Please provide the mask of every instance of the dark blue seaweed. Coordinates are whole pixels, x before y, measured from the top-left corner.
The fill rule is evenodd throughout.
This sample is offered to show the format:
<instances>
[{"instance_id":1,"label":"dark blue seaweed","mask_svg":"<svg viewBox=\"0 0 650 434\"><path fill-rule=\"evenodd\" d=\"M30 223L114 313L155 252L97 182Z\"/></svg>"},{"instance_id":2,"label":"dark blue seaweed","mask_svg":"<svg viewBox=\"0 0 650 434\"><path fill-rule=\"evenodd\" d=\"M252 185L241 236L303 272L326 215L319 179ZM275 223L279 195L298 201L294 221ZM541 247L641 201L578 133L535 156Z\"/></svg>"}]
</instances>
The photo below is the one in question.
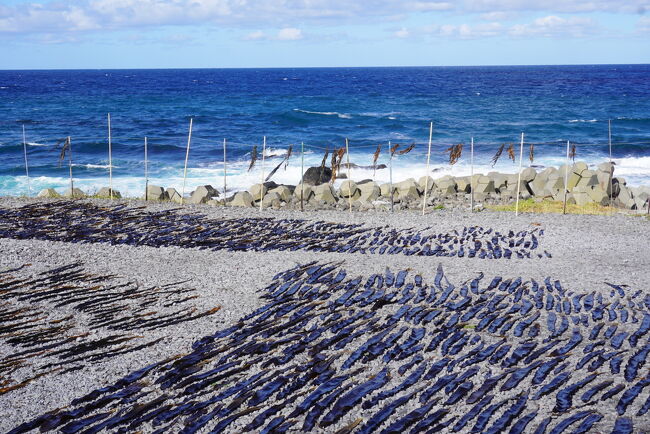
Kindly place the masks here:
<instances>
[{"instance_id":1,"label":"dark blue seaweed","mask_svg":"<svg viewBox=\"0 0 650 434\"><path fill-rule=\"evenodd\" d=\"M616 419L614 427L611 434L631 434L634 432L633 423L630 418L622 417Z\"/></svg>"}]
</instances>

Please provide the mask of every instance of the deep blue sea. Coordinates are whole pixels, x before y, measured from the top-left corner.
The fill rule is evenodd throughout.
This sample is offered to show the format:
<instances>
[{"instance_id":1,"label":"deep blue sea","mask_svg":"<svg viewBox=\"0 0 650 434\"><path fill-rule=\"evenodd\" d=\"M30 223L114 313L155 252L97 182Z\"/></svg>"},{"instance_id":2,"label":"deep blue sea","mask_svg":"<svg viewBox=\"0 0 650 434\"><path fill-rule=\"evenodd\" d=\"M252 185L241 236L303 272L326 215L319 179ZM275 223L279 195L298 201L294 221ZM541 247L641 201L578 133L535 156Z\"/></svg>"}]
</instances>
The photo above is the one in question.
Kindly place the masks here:
<instances>
[{"instance_id":1,"label":"deep blue sea","mask_svg":"<svg viewBox=\"0 0 650 434\"><path fill-rule=\"evenodd\" d=\"M261 178L261 160L249 173L247 169L253 144L261 151L264 136L268 137L265 173L280 162L290 143L295 146L287 168L278 170L273 181L297 184L300 177L300 143L304 141L306 165L319 165L326 147L337 148L350 141L350 161L363 167L371 164L376 145L383 144L379 163L388 164L387 144L417 145L411 153L393 159L393 179L424 176L430 121L434 122L431 168L434 177L469 173L469 142L475 139L475 173L497 170L514 174L519 166L503 155L493 170L490 161L500 143L519 143L521 132L525 133L524 167L558 165L564 162L567 139L576 144L577 158L594 165L608 159L608 119L612 124L613 157L617 165L616 173L633 185L650 184L650 65L611 65L603 66L540 66L373 68L243 69L9 71L0 71L0 195L27 195L22 130L25 126L32 195L47 186L63 191L67 186L67 166L59 167L57 140L70 135L72 144L75 185L92 192L108 184L108 112L112 117L113 171L115 189L132 196L144 194L144 136L148 136L150 183L181 189L189 121L194 119L186 192L201 184L223 185L223 138L227 139L228 189L244 189ZM444 150L454 143L466 144L461 160L451 168ZM373 177L371 169L352 169L353 180ZM377 181L388 181L388 169L376 172ZM535 158L532 164L528 158L529 143L534 143Z\"/></svg>"}]
</instances>

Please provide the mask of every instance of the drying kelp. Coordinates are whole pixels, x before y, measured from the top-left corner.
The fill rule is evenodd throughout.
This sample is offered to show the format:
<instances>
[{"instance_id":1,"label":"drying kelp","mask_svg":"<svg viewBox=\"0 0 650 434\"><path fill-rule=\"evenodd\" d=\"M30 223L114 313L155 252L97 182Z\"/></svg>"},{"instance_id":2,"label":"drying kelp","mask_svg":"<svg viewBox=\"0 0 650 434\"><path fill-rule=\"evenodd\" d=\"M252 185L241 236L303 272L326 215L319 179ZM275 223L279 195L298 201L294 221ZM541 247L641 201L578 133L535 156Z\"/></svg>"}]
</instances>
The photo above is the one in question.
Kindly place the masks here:
<instances>
[{"instance_id":1,"label":"drying kelp","mask_svg":"<svg viewBox=\"0 0 650 434\"><path fill-rule=\"evenodd\" d=\"M241 319L238 323L195 342L191 353L175 359L156 362L131 373L115 383L73 400L68 407L49 412L13 429L13 434L34 429L68 432L110 430L173 432L221 431L250 432L322 431L335 432L508 432L512 433L629 432L646 429L650 404L650 383L646 361L650 347L650 295L611 283L609 294L570 290L551 278L540 281L477 275L464 282L451 282L440 267L428 277L407 269L362 276L349 275L339 264L309 263L278 274L264 292L267 304Z\"/></svg>"},{"instance_id":2,"label":"drying kelp","mask_svg":"<svg viewBox=\"0 0 650 434\"><path fill-rule=\"evenodd\" d=\"M74 263L29 277L19 277L14 270L0 273L0 341L15 350L0 357L0 395L22 387L41 376L78 370L93 363L139 350L157 344L159 340L145 339L137 333L149 330L157 330L197 319L217 312L219 307L205 311L198 311L190 302L197 297L195 289L186 287L182 281L162 286L146 287L108 275L89 275L80 263ZM86 319L82 328L77 320L80 314Z\"/></svg>"},{"instance_id":3,"label":"drying kelp","mask_svg":"<svg viewBox=\"0 0 650 434\"><path fill-rule=\"evenodd\" d=\"M486 259L500 259L541 257L550 256L547 251L539 252L539 241L544 229L536 229L504 233L480 227L467 227L447 233L410 229L369 228L359 225L266 218L209 219L197 214L180 213L175 210L148 212L141 208L129 208L124 205L112 206L99 206L91 203L62 201L27 205L21 208L0 210L0 237L19 239L35 239L81 243L103 243L158 247L169 246L218 250L247 251L304 250L309 251L390 255L462 257Z\"/></svg>"},{"instance_id":4,"label":"drying kelp","mask_svg":"<svg viewBox=\"0 0 650 434\"><path fill-rule=\"evenodd\" d=\"M506 144L501 144L499 148L497 150L491 161L492 162L492 166L493 168L498 161L504 149L505 145Z\"/></svg>"}]
</instances>

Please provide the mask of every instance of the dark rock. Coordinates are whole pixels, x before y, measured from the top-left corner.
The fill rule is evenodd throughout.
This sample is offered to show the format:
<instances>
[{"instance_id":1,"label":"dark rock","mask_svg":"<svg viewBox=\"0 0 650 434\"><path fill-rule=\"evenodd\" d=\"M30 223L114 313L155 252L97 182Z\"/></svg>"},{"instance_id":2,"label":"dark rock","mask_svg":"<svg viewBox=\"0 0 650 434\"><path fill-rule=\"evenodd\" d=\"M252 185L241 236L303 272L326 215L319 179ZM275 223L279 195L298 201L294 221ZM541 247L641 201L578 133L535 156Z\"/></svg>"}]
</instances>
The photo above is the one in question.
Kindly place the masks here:
<instances>
[{"instance_id":1,"label":"dark rock","mask_svg":"<svg viewBox=\"0 0 650 434\"><path fill-rule=\"evenodd\" d=\"M323 184L329 182L332 176L332 172L330 168L326 167L322 168L322 172L320 167L309 167L305 172L303 177L305 184L318 185Z\"/></svg>"}]
</instances>

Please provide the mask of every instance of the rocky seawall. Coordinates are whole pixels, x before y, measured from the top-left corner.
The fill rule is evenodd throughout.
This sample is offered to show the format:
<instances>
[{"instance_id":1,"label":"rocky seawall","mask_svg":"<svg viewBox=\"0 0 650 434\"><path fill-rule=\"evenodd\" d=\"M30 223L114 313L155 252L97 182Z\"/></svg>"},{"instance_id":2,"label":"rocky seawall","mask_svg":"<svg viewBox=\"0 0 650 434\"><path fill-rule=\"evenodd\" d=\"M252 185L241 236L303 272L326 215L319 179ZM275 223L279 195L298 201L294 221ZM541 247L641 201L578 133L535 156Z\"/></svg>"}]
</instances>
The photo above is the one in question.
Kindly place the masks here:
<instances>
[{"instance_id":1,"label":"rocky seawall","mask_svg":"<svg viewBox=\"0 0 650 434\"><path fill-rule=\"evenodd\" d=\"M240 191L230 195L223 194L210 185L200 186L187 197L183 197L176 189L153 185L149 185L144 200L224 206L299 209L348 209L361 210L420 209L424 200L428 208L444 206L450 208L467 207L472 199L476 207L481 208L485 205L507 204L516 200L518 194L521 199L564 201L566 192L567 203L582 206L590 204L609 205L628 210L647 210L650 202L650 186L635 187L628 186L625 179L614 175L616 165L604 163L592 168L582 161L571 165L564 165L558 168L551 167L538 171L533 168L526 168L519 174L506 174L495 172L458 177L446 176L435 179L430 176L411 178L399 182L379 184L370 179L358 181L344 179L337 187L332 180L331 170L327 168L312 167L305 172L303 182L296 185L279 185L272 181L253 185L246 191ZM104 187L94 196L121 198L120 192ZM86 194L79 189L65 191L64 197L84 198ZM39 192L39 197L59 197L58 193L51 188Z\"/></svg>"}]
</instances>

